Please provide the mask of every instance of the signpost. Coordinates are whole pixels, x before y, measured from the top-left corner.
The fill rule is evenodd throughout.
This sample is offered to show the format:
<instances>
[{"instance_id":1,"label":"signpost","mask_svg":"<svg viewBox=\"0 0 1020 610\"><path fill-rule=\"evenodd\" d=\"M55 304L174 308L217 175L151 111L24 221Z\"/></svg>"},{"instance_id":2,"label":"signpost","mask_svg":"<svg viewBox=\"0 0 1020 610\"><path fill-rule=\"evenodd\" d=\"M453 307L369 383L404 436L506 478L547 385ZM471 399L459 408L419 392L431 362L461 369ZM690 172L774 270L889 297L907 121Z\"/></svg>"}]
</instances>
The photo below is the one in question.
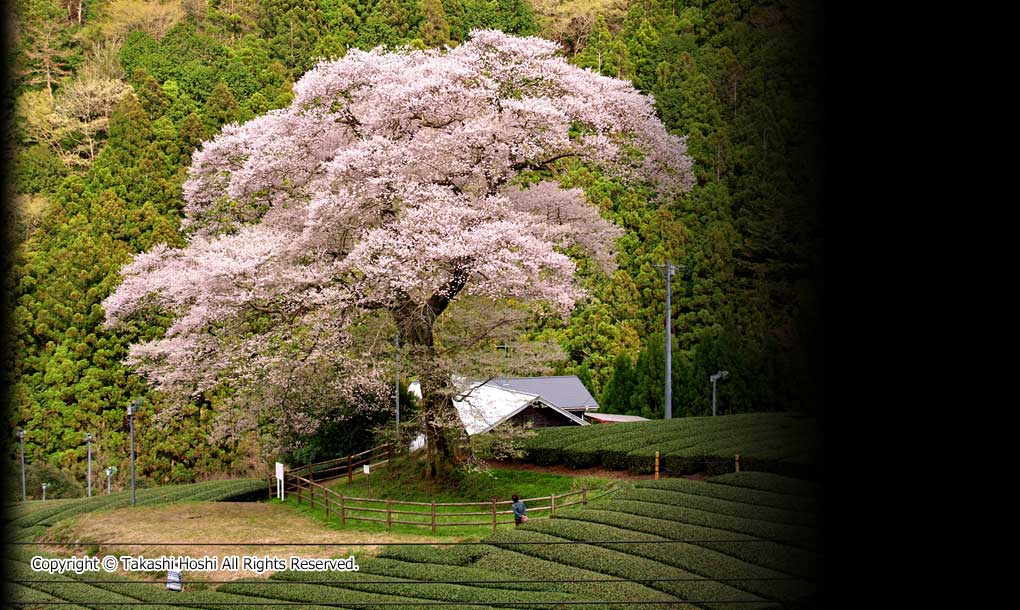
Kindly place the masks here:
<instances>
[{"instance_id":1,"label":"signpost","mask_svg":"<svg viewBox=\"0 0 1020 610\"><path fill-rule=\"evenodd\" d=\"M275 471L277 482L277 496L280 501L284 500L284 464L279 462L275 462L276 471Z\"/></svg>"}]
</instances>

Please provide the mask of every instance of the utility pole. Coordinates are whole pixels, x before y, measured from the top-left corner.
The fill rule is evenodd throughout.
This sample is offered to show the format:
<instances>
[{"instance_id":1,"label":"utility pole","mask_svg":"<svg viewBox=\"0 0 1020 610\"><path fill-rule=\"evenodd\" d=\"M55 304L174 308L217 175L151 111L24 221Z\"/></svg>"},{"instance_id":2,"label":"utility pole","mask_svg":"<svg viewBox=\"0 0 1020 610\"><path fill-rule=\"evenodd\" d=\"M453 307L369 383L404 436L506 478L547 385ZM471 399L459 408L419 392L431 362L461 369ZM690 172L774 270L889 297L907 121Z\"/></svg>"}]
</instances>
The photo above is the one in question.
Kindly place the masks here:
<instances>
[{"instance_id":1,"label":"utility pole","mask_svg":"<svg viewBox=\"0 0 1020 610\"><path fill-rule=\"evenodd\" d=\"M21 470L22 496L22 502L27 501L25 469L24 450L24 443L25 429L18 429L17 435L20 441L20 452Z\"/></svg>"},{"instance_id":2,"label":"utility pole","mask_svg":"<svg viewBox=\"0 0 1020 610\"><path fill-rule=\"evenodd\" d=\"M665 275L666 283L665 348L665 380L664 384L665 404L665 419L671 419L672 415L671 400L672 400L671 389L671 353L672 349L671 332L671 279L677 270L684 269L683 265L673 265L669 259L665 265L654 265Z\"/></svg>"},{"instance_id":3,"label":"utility pole","mask_svg":"<svg viewBox=\"0 0 1020 610\"><path fill-rule=\"evenodd\" d=\"M138 405L138 400L134 399L128 408L127 413L129 419L130 431L131 457L131 504L133 508L136 504L135 471L135 457L134 434L134 416L137 411Z\"/></svg>"},{"instance_id":4,"label":"utility pole","mask_svg":"<svg viewBox=\"0 0 1020 610\"><path fill-rule=\"evenodd\" d=\"M729 372L724 370L725 371L720 371L710 376L710 380L712 384L712 415L716 417L716 384L719 379L724 379L729 376Z\"/></svg>"},{"instance_id":5,"label":"utility pole","mask_svg":"<svg viewBox=\"0 0 1020 610\"><path fill-rule=\"evenodd\" d=\"M87 497L91 497L92 487L91 452L91 444L93 440L93 435L90 433L86 435L88 459L88 474L87 479L88 483L87 490Z\"/></svg>"}]
</instances>

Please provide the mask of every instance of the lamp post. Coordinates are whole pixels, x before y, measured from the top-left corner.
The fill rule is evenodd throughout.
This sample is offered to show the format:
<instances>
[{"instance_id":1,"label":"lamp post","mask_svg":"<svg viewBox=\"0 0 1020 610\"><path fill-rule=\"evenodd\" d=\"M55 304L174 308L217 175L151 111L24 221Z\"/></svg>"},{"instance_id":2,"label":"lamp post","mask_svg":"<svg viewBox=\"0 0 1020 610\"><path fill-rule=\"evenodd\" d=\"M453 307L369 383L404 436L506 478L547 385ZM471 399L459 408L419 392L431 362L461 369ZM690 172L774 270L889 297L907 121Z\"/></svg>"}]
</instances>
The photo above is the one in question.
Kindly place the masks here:
<instances>
[{"instance_id":1,"label":"lamp post","mask_svg":"<svg viewBox=\"0 0 1020 610\"><path fill-rule=\"evenodd\" d=\"M127 409L127 414L129 419L130 431L131 457L131 504L133 508L136 504L135 473L135 458L134 435L134 416L138 408L138 400L134 399Z\"/></svg>"},{"instance_id":2,"label":"lamp post","mask_svg":"<svg viewBox=\"0 0 1020 610\"><path fill-rule=\"evenodd\" d=\"M729 375L728 371L720 371L710 376L710 380L712 383L712 415L715 416L716 414L716 386L717 380L721 379L725 379Z\"/></svg>"},{"instance_id":3,"label":"lamp post","mask_svg":"<svg viewBox=\"0 0 1020 610\"><path fill-rule=\"evenodd\" d=\"M114 467L107 467L104 471L106 475L107 479L107 495L110 495L111 491L111 477L115 471Z\"/></svg>"},{"instance_id":4,"label":"lamp post","mask_svg":"<svg viewBox=\"0 0 1020 610\"><path fill-rule=\"evenodd\" d=\"M43 482L41 488L42 486L42 500L46 500L46 491L48 486L48 482Z\"/></svg>"},{"instance_id":5,"label":"lamp post","mask_svg":"<svg viewBox=\"0 0 1020 610\"><path fill-rule=\"evenodd\" d=\"M18 429L17 435L20 441L20 454L21 472L22 494L22 502L27 501L25 469L24 450L24 443L25 429Z\"/></svg>"},{"instance_id":6,"label":"lamp post","mask_svg":"<svg viewBox=\"0 0 1020 610\"><path fill-rule=\"evenodd\" d=\"M87 452L88 459L87 460L88 467L87 480L87 497L91 497L92 487L91 453L91 444L93 440L93 435L89 433L86 434Z\"/></svg>"}]
</instances>

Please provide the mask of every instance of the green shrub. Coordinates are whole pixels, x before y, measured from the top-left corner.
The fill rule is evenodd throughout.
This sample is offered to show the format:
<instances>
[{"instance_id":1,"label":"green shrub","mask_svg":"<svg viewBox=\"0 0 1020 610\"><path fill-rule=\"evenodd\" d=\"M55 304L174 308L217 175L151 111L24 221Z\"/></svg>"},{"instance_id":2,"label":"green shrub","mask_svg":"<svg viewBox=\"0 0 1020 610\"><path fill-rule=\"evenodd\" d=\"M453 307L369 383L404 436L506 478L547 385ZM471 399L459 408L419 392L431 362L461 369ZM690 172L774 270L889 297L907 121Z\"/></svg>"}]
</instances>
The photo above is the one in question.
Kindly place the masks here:
<instances>
[{"instance_id":1,"label":"green shrub","mask_svg":"<svg viewBox=\"0 0 1020 610\"><path fill-rule=\"evenodd\" d=\"M812 513L816 511L816 504L812 498L803 496L799 497L747 488L743 489L727 485L716 484L714 479L708 482L702 482L679 478L672 478L653 481L638 481L634 487L641 488L660 489L681 492L756 505L793 511Z\"/></svg>"},{"instance_id":2,"label":"green shrub","mask_svg":"<svg viewBox=\"0 0 1020 610\"><path fill-rule=\"evenodd\" d=\"M41 590L33 589L27 586L13 583L7 583L5 593L10 601L19 603L34 602L42 602L46 604L37 606L35 608L57 608L71 610L87 610L82 606L69 604L67 605L56 603L67 601L49 594Z\"/></svg>"},{"instance_id":3,"label":"green shrub","mask_svg":"<svg viewBox=\"0 0 1020 610\"><path fill-rule=\"evenodd\" d=\"M564 511L557 519L576 519L605 524L631 530L655 534L674 540L692 540L696 545L715 550L753 564L811 580L816 580L818 558L816 554L791 546L725 530L617 511L597 509Z\"/></svg>"},{"instance_id":4,"label":"green shrub","mask_svg":"<svg viewBox=\"0 0 1020 610\"><path fill-rule=\"evenodd\" d=\"M693 508L657 504L644 501L614 499L601 504L600 508L663 519L727 530L812 550L816 547L817 532L810 528L772 523L758 520L719 514Z\"/></svg>"},{"instance_id":5,"label":"green shrub","mask_svg":"<svg viewBox=\"0 0 1020 610\"><path fill-rule=\"evenodd\" d=\"M581 580L606 579L606 575L595 571L569 566L512 550L499 548L481 558L473 566L512 575L519 579L532 579L536 581L567 579ZM672 596L639 583L616 583L577 582L562 584L572 594L602 600L657 601L667 601L674 600ZM655 607L667 606L663 604Z\"/></svg>"},{"instance_id":6,"label":"green shrub","mask_svg":"<svg viewBox=\"0 0 1020 610\"><path fill-rule=\"evenodd\" d=\"M376 558L359 563L362 572L418 580L471 580L476 581L517 579L514 575L471 567L446 565L435 563L413 563L384 558ZM490 584L476 582L471 586L530 591L565 592L564 586L557 583L525 582Z\"/></svg>"},{"instance_id":7,"label":"green shrub","mask_svg":"<svg viewBox=\"0 0 1020 610\"><path fill-rule=\"evenodd\" d=\"M819 490L817 484L807 481L786 477L771 473L753 472L739 472L719 476L709 479L712 483L775 493L814 498L818 495Z\"/></svg>"},{"instance_id":8,"label":"green shrub","mask_svg":"<svg viewBox=\"0 0 1020 610\"><path fill-rule=\"evenodd\" d=\"M815 515L810 512L798 512L754 505L736 501L715 498L684 492L644 487L625 490L613 497L618 500L634 500L696 509L723 515L766 521L771 523L810 527L815 526Z\"/></svg>"},{"instance_id":9,"label":"green shrub","mask_svg":"<svg viewBox=\"0 0 1020 610\"><path fill-rule=\"evenodd\" d=\"M546 545L515 545L515 551L563 564L586 569L621 578L693 578L694 574L653 560L595 545L568 545L564 544ZM646 583L648 587L673 595L680 599L707 600L745 600L749 602L766 601L754 595L714 581L659 581ZM486 539L495 544L501 542L530 541L534 542L551 541L563 541L565 538L528 530L516 530L505 532L498 532ZM767 603L742 603L740 608L764 608L774 606ZM723 609L725 605L704 604L704 607ZM543 526L554 529L559 526Z\"/></svg>"},{"instance_id":10,"label":"green shrub","mask_svg":"<svg viewBox=\"0 0 1020 610\"><path fill-rule=\"evenodd\" d=\"M400 579L378 574L374 569L375 561L370 559L359 563L360 572L315 572L315 580L326 580L336 582L329 585L347 590L439 601L447 601L461 603L498 604L509 602L533 602L533 604L523 604L517 607L535 610L552 610L560 606L546 604L542 602L569 601L577 597L570 594L561 592L544 592L513 590L493 587L482 587L444 583L423 585L413 580ZM274 574L273 579L295 581L308 580L308 573L286 571ZM360 584L364 581L391 580L394 584ZM438 580L452 580L451 576L447 574L439 576ZM426 564L410 564L421 566Z\"/></svg>"},{"instance_id":11,"label":"green shrub","mask_svg":"<svg viewBox=\"0 0 1020 610\"><path fill-rule=\"evenodd\" d=\"M659 450L662 468L676 474L706 471L719 474L733 470L732 459L735 453L742 454L742 468L760 468L800 475L805 471L805 465L813 462L811 449L814 433L812 420L799 419L783 413L754 413L717 417L678 418L674 420L584 427L543 429L528 444L528 460L545 465L561 463L573 468L585 468L600 465L613 469L627 468L640 474L654 470L654 454ZM782 463L780 459L800 455L797 462Z\"/></svg>"},{"instance_id":12,"label":"green shrub","mask_svg":"<svg viewBox=\"0 0 1020 610\"><path fill-rule=\"evenodd\" d=\"M147 583L95 583L93 586L115 593L133 597L148 603L171 602L177 604L186 604L186 608L206 608L213 610L228 608L232 610L266 610L265 599L254 599L248 596L238 595L216 590L193 590L194 585L189 583L185 577L183 589L181 592L168 591L163 584L154 585ZM326 610L326 606L301 606L313 610ZM269 585L281 588L290 585Z\"/></svg>"},{"instance_id":13,"label":"green shrub","mask_svg":"<svg viewBox=\"0 0 1020 610\"><path fill-rule=\"evenodd\" d=\"M650 559L685 570L706 578L790 578L780 572L755 565L707 548L684 543L644 544L610 544L602 545L607 548ZM668 541L668 538L588 521L558 518L553 520L529 522L525 527L530 530L534 530L572 540L641 540ZM812 593L815 588L806 580L772 581L746 580L727 582L731 586L773 600L789 600L800 599Z\"/></svg>"},{"instance_id":14,"label":"green shrub","mask_svg":"<svg viewBox=\"0 0 1020 610\"><path fill-rule=\"evenodd\" d=\"M402 602L409 605L388 605L384 607L396 610L421 610L421 606L412 605L418 598L372 593L329 585L321 585L290 583L284 586L263 581L244 580L219 586L218 591L273 600L283 600L293 602L343 604L343 608L372 610L383 606L372 606L373 602L393 603ZM477 610L491 610L483 605L466 605L457 607ZM301 578L307 580L309 573L305 573ZM319 576L323 573L311 573ZM273 580L281 580L275 576Z\"/></svg>"},{"instance_id":15,"label":"green shrub","mask_svg":"<svg viewBox=\"0 0 1020 610\"><path fill-rule=\"evenodd\" d=\"M5 564L7 577L11 580L34 580L45 581L31 584L31 588L58 598L62 600L89 605L95 603L102 603L102 609L128 610L139 606L129 604L137 599L109 591L84 583L75 580L64 575L33 571L28 564L20 561L7 560ZM170 607L152 607L162 610L170 610ZM120 605L123 601L128 604ZM58 608L62 606L53 606Z\"/></svg>"},{"instance_id":16,"label":"green shrub","mask_svg":"<svg viewBox=\"0 0 1020 610\"><path fill-rule=\"evenodd\" d=\"M419 545L399 546L388 546L380 553L380 557L416 563L437 564L457 566L467 566L494 550L491 546L479 545L465 545L437 547Z\"/></svg>"}]
</instances>

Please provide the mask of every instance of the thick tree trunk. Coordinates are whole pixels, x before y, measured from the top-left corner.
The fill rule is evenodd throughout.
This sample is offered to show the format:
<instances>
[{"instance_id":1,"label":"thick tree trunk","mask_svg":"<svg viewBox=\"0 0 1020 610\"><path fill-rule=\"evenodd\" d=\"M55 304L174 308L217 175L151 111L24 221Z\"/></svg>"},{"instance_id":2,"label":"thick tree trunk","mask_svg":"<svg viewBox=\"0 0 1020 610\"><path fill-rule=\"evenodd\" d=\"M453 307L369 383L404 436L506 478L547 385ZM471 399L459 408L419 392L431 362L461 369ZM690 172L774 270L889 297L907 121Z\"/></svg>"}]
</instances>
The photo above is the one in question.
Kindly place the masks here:
<instances>
[{"instance_id":1,"label":"thick tree trunk","mask_svg":"<svg viewBox=\"0 0 1020 610\"><path fill-rule=\"evenodd\" d=\"M441 292L434 295L423 304L416 303L406 295L402 295L391 311L405 346L410 349L412 362L418 367L425 429L428 460L428 476L434 479L443 477L452 469L456 455L456 443L464 432L464 427L452 402L453 388L449 372L444 370L437 360L433 334L434 323L467 281L467 273L457 272Z\"/></svg>"}]
</instances>

